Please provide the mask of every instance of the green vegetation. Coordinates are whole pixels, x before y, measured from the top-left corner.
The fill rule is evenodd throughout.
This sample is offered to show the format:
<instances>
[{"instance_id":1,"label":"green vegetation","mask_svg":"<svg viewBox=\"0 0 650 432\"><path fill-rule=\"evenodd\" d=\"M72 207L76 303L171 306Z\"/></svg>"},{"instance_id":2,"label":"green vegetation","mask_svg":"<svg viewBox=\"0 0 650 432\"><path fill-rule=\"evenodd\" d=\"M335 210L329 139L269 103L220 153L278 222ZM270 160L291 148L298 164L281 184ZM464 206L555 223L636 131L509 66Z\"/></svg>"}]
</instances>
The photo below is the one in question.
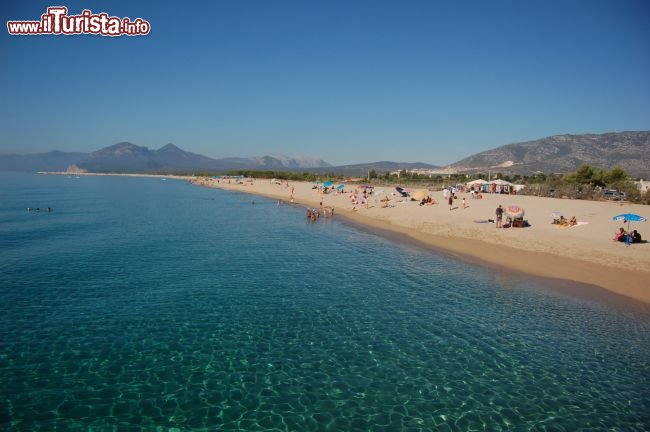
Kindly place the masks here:
<instances>
[{"instance_id":1,"label":"green vegetation","mask_svg":"<svg viewBox=\"0 0 650 432\"><path fill-rule=\"evenodd\" d=\"M630 180L626 171L620 167L615 167L610 170L596 169L589 165L582 165L576 171L562 175L553 174L548 176L540 177L539 181L530 181L524 175L523 182L529 186L523 193L545 196L562 197L581 199L602 199L604 190L614 190L625 193L625 199L632 202L645 203L650 203L650 196L642 195L634 182Z\"/></svg>"},{"instance_id":2,"label":"green vegetation","mask_svg":"<svg viewBox=\"0 0 650 432\"><path fill-rule=\"evenodd\" d=\"M441 189L451 185L464 184L473 180L480 179L488 180L488 175L493 179L500 179L517 184L522 184L528 186L520 193L530 195L574 198L581 199L602 199L604 190L613 189L625 193L625 199L632 202L650 204L650 193L642 195L635 184L630 180L626 171L620 167L615 167L610 170L596 169L589 165L582 165L574 172L563 174L550 174L538 173L530 175L491 173L436 175L419 174L403 170L396 174L378 172L372 168L367 175L362 177L364 182L380 185L409 186L434 189ZM264 170L230 170L220 175L236 176L293 181L324 181L331 180L335 182L349 180L349 177L333 173L318 173ZM217 173L194 173L200 176L213 176Z\"/></svg>"}]
</instances>

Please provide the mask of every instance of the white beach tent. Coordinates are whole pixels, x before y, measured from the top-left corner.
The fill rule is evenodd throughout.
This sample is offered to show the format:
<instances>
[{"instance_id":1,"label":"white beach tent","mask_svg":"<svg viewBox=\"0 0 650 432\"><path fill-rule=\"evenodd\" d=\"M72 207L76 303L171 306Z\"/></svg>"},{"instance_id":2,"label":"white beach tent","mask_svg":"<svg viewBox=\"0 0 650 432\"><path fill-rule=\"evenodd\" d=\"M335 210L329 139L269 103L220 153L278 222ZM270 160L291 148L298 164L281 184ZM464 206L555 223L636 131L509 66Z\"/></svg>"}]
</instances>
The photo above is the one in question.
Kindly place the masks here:
<instances>
[{"instance_id":1,"label":"white beach tent","mask_svg":"<svg viewBox=\"0 0 650 432\"><path fill-rule=\"evenodd\" d=\"M500 179L496 179L489 182L490 184L494 184L498 186L513 186L515 185L511 183Z\"/></svg>"},{"instance_id":2,"label":"white beach tent","mask_svg":"<svg viewBox=\"0 0 650 432\"><path fill-rule=\"evenodd\" d=\"M486 192L489 184L489 182L485 180L479 179L466 183L466 188L472 190L473 189L477 191L481 191Z\"/></svg>"}]
</instances>

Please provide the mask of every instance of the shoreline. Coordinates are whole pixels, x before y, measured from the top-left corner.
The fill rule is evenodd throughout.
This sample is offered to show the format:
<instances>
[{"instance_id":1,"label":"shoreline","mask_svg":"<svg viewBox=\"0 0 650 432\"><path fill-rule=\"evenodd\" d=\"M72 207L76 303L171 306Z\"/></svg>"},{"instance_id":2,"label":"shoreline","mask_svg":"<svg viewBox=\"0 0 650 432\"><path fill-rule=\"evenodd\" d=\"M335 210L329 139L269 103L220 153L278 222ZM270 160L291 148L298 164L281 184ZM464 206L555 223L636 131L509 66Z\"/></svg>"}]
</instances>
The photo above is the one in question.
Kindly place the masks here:
<instances>
[{"instance_id":1,"label":"shoreline","mask_svg":"<svg viewBox=\"0 0 650 432\"><path fill-rule=\"evenodd\" d=\"M360 208L356 211L334 204L336 214L362 227L397 237L401 240L413 242L421 246L467 262L503 271L545 279L559 281L570 281L597 289L589 290L585 286L575 289L564 289L585 298L609 298L608 303L629 303L628 299L650 305L650 288L648 288L650 277L650 260L646 261L645 254L636 264L645 265L646 272L639 268L617 267L619 261L609 264L590 260L592 256L586 256L583 260L538 250L534 246L526 248L516 248L506 244L496 244L482 239L470 238L461 232L443 235L420 229L411 221L410 226L397 224L392 220L375 217L369 210ZM218 183L211 181L194 181L196 185L246 193L288 202L288 196L285 190L270 191L266 188L258 188L255 184L242 185ZM294 196L294 203L318 208L320 195L306 197L297 190ZM611 242L604 243L605 247L612 246L620 249L623 245ZM291 186L301 185L303 190L306 184L292 181ZM643 246L650 253L649 243L629 247ZM516 231L521 229L496 230L492 227L494 231ZM265 178L254 183L269 183ZM621 296L625 299L615 300L615 296ZM594 202L598 205L607 205L607 203ZM595 292L605 289L607 293ZM616 225L612 225L611 230L615 229ZM324 205L329 205L334 203L328 202Z\"/></svg>"},{"instance_id":2,"label":"shoreline","mask_svg":"<svg viewBox=\"0 0 650 432\"><path fill-rule=\"evenodd\" d=\"M368 231L402 244L411 244L431 252L460 260L468 264L477 266L516 278L532 279L546 289L573 297L600 302L626 310L650 315L650 302L634 296L618 292L590 282L575 280L570 277L562 277L545 273L536 274L528 270L505 265L503 263L484 259L485 257L468 253L467 249L453 250L438 242L445 239L437 239L430 241L414 237L403 230L397 230L377 224L360 222L353 219L344 214L341 218L358 229ZM500 250L503 252L510 252L519 259L521 251L509 248L509 251ZM471 239L458 239L462 242L471 242ZM480 247L483 242L475 241ZM529 252L535 256L539 252Z\"/></svg>"},{"instance_id":3,"label":"shoreline","mask_svg":"<svg viewBox=\"0 0 650 432\"><path fill-rule=\"evenodd\" d=\"M603 225L596 216L604 211L621 212L620 206L609 203L568 200L547 201L553 198L490 195L479 203L470 202L470 206L495 206L497 202L526 201L524 207L533 207L531 201L540 202L553 208L568 204L577 207L589 207L580 219L593 215L590 223L597 227L590 232L579 227L572 230L578 235L564 246L562 231L546 225L538 218L531 228L494 229L493 224L470 224L477 214L458 209L453 212L447 210L446 204L437 204L429 208L417 208L417 203L398 204L397 208L381 209L376 205L352 211L346 195L318 195L307 182L290 182L295 189L293 203L317 208L322 200L335 208L336 215L356 225L397 241L413 243L421 247L474 264L504 272L557 282L565 287L561 290L586 299L608 298L607 303L622 304L641 302L643 311L650 302L650 243L629 246L590 238L599 230L605 230L605 237L615 230L616 224ZM131 174L38 172L45 175L152 177L188 181L199 186L235 191L289 202L289 188L272 184L269 179L259 179L243 184L219 182L202 177L155 174ZM442 202L442 193L432 193L437 202ZM567 281L577 283L582 287L568 287ZM576 249L578 258L571 256L572 248ZM525 242L514 236L525 237ZM555 239L559 244L553 247ZM537 228L540 232L531 231Z\"/></svg>"}]
</instances>

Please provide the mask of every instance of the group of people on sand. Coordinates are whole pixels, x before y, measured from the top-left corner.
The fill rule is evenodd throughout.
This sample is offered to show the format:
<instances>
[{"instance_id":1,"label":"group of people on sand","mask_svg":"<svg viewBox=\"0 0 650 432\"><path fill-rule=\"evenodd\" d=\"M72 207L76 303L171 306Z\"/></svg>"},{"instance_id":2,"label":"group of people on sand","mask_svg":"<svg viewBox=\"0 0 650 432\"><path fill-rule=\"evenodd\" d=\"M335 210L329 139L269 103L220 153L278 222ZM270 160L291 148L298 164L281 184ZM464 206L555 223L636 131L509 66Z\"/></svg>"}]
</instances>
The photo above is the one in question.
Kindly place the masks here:
<instances>
[{"instance_id":1,"label":"group of people on sand","mask_svg":"<svg viewBox=\"0 0 650 432\"><path fill-rule=\"evenodd\" d=\"M419 204L421 206L427 205L431 205L436 204L436 202L433 198L428 195L424 197L423 197Z\"/></svg>"},{"instance_id":2,"label":"group of people on sand","mask_svg":"<svg viewBox=\"0 0 650 432\"><path fill-rule=\"evenodd\" d=\"M505 224L503 224L504 212L505 212L503 206L500 204L495 211L496 216L495 225L496 228L509 228L513 227L516 228L520 228L531 227L527 220L524 220L523 217L516 217L508 216ZM491 221L491 219L488 220Z\"/></svg>"},{"instance_id":3,"label":"group of people on sand","mask_svg":"<svg viewBox=\"0 0 650 432\"><path fill-rule=\"evenodd\" d=\"M363 194L359 194L358 189L353 192L350 197L352 205L352 211L356 211L358 205L361 204L367 209L369 208L370 195L372 194L372 191L368 192L365 188L362 193Z\"/></svg>"},{"instance_id":4,"label":"group of people on sand","mask_svg":"<svg viewBox=\"0 0 650 432\"><path fill-rule=\"evenodd\" d=\"M559 225L561 227L570 227L578 225L577 218L574 216L567 220L564 216L560 216L559 219L554 219L552 223L555 224Z\"/></svg>"},{"instance_id":5,"label":"group of people on sand","mask_svg":"<svg viewBox=\"0 0 650 432\"><path fill-rule=\"evenodd\" d=\"M628 241L630 243L641 243L642 239L641 234L635 229L628 233L622 226L615 234L613 240L620 242L624 242Z\"/></svg>"}]
</instances>

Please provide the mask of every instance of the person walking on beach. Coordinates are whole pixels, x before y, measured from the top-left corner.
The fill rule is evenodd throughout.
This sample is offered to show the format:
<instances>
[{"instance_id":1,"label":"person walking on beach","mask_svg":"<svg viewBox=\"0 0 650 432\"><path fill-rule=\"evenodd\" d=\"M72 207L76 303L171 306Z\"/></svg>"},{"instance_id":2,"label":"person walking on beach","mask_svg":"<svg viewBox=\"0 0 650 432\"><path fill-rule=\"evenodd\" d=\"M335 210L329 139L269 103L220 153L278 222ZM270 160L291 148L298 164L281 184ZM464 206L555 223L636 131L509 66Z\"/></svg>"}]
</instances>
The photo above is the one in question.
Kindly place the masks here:
<instances>
[{"instance_id":1,"label":"person walking on beach","mask_svg":"<svg viewBox=\"0 0 650 432\"><path fill-rule=\"evenodd\" d=\"M496 210L496 228L500 228L502 224L503 210L502 206L500 204Z\"/></svg>"},{"instance_id":2,"label":"person walking on beach","mask_svg":"<svg viewBox=\"0 0 650 432\"><path fill-rule=\"evenodd\" d=\"M464 196L462 199L462 206L464 210L467 206L466 205L466 199Z\"/></svg>"},{"instance_id":3,"label":"person walking on beach","mask_svg":"<svg viewBox=\"0 0 650 432\"><path fill-rule=\"evenodd\" d=\"M449 210L451 211L453 206L453 201L454 197L453 194L449 194L448 202L449 206Z\"/></svg>"}]
</instances>

